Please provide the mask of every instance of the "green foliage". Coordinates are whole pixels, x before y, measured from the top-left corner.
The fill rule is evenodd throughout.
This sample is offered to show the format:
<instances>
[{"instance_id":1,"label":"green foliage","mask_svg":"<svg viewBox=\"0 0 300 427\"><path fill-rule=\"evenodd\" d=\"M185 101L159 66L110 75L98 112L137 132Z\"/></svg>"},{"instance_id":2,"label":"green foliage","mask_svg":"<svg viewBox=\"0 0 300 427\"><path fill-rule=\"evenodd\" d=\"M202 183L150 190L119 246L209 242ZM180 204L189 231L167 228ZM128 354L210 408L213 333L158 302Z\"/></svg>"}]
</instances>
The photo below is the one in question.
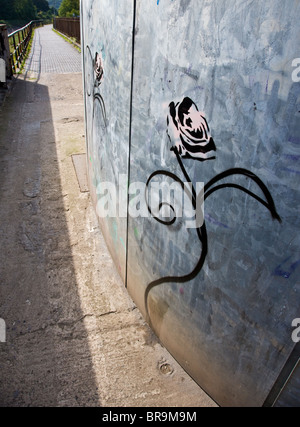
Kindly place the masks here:
<instances>
[{"instance_id":1,"label":"green foliage","mask_svg":"<svg viewBox=\"0 0 300 427\"><path fill-rule=\"evenodd\" d=\"M16 17L21 19L24 20L29 20L27 21L34 20L36 17L36 9L33 3L33 0L15 0L14 4L15 12L17 16Z\"/></svg>"},{"instance_id":2,"label":"green foliage","mask_svg":"<svg viewBox=\"0 0 300 427\"><path fill-rule=\"evenodd\" d=\"M15 14L14 7L14 1L12 0L0 0L0 19L12 19L16 16L13 15Z\"/></svg>"},{"instance_id":3,"label":"green foliage","mask_svg":"<svg viewBox=\"0 0 300 427\"><path fill-rule=\"evenodd\" d=\"M11 20L30 21L38 18L42 18L50 16L51 12L49 6L48 0L0 0L0 20ZM59 2L59 0L56 1Z\"/></svg>"},{"instance_id":4,"label":"green foliage","mask_svg":"<svg viewBox=\"0 0 300 427\"><path fill-rule=\"evenodd\" d=\"M79 0L63 0L59 9L59 16L62 17L68 17L79 16L80 12L79 11Z\"/></svg>"},{"instance_id":5,"label":"green foliage","mask_svg":"<svg viewBox=\"0 0 300 427\"><path fill-rule=\"evenodd\" d=\"M48 12L50 8L49 9L49 4L47 0L33 0L33 2L37 10L37 11L42 12Z\"/></svg>"}]
</instances>

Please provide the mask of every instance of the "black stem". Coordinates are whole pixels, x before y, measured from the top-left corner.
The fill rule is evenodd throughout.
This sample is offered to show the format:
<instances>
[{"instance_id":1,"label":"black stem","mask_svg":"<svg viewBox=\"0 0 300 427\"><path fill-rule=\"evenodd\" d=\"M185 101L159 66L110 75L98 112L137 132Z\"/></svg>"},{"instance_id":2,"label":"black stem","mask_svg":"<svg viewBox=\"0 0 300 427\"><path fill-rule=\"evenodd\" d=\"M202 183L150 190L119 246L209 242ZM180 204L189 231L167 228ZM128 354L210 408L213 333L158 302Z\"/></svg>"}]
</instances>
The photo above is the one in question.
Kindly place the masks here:
<instances>
[{"instance_id":1,"label":"black stem","mask_svg":"<svg viewBox=\"0 0 300 427\"><path fill-rule=\"evenodd\" d=\"M152 289L164 283L186 283L196 278L201 271L203 267L208 251L208 247L207 230L204 222L202 226L197 228L197 234L200 241L202 245L202 250L201 255L198 262L196 266L192 272L184 276L179 277L173 276L168 276L154 281L150 283L147 287L145 291L144 301L146 313L146 319L150 326L153 327L149 313L148 302L148 296ZM197 197L195 189L191 182L190 178L182 162L179 153L175 147L174 151L184 176L187 182L191 183L192 189L192 196L190 193L189 195L192 201L194 209L196 209ZM182 182L176 175L171 173L167 171L155 171L149 178L146 185L146 193L150 182L153 177L162 174L170 177L177 182L179 182L183 189L187 190ZM158 218L155 218L157 221L166 225L171 225L175 222L176 218L171 222L173 223L163 221ZM148 204L148 209L151 215L152 213Z\"/></svg>"},{"instance_id":2,"label":"black stem","mask_svg":"<svg viewBox=\"0 0 300 427\"><path fill-rule=\"evenodd\" d=\"M245 169L239 168L233 168L222 173L213 178L209 183L205 185L204 190L204 199L207 199L208 196L214 192L222 188L235 188L240 190L246 193L258 201L263 205L271 212L272 218L280 222L281 223L282 221L276 209L274 201L267 187L258 176L251 172ZM213 188L214 189L209 190L213 185L222 180L228 177L235 175L241 175L245 176L255 182L259 187L263 193L267 201L265 201L255 194L241 186L231 183L227 184L223 184Z\"/></svg>"},{"instance_id":3,"label":"black stem","mask_svg":"<svg viewBox=\"0 0 300 427\"><path fill-rule=\"evenodd\" d=\"M272 197L269 191L263 182L254 174L246 169L238 168L233 168L218 175L211 180L204 186L204 195L201 200L197 195L194 187L186 170L176 147L171 149L175 154L182 172L187 182L191 184L192 194L189 194L195 211L197 203L201 202L201 204L212 194L217 191L226 188L234 188L244 192L252 197L264 206L269 210L273 218L277 220L281 223L282 221L277 211ZM195 279L202 269L208 253L208 241L206 225L204 221L202 226L197 228L197 234L202 246L202 251L198 263L192 272L186 275L180 277L172 276L163 277L150 283L147 287L145 293L144 301L146 312L146 318L151 327L152 326L148 306L148 297L152 289L164 283L185 283ZM232 175L242 175L254 181L259 187L263 193L266 199L266 201L249 190L237 184L231 183L225 183L212 187L218 182ZM150 177L147 182L146 189L147 189L152 178L158 175L165 175L180 183L183 189L187 190L183 183L176 175L166 171L155 171ZM171 225L175 222L176 218L169 222L160 220L159 218L154 218L159 222L166 225ZM148 209L151 215L153 214L148 204Z\"/></svg>"}]
</instances>

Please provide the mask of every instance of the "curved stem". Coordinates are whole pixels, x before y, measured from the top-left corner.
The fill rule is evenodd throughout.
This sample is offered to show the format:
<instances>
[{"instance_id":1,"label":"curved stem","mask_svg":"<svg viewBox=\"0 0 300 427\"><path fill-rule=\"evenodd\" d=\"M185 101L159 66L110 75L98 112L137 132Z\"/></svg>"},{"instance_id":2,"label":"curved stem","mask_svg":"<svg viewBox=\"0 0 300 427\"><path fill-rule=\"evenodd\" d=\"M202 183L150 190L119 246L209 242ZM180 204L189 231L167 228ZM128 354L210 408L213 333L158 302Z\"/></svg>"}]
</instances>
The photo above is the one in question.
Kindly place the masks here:
<instances>
[{"instance_id":1,"label":"curved stem","mask_svg":"<svg viewBox=\"0 0 300 427\"><path fill-rule=\"evenodd\" d=\"M282 221L276 209L274 201L267 187L258 176L251 172L245 169L239 168L233 168L218 175L212 179L209 183L205 185L204 190L204 199L207 199L209 195L218 190L222 188L235 188L240 190L246 193L258 201L266 207L270 212L273 218L281 223ZM245 176L255 182L259 187L263 193L267 201L265 201L254 193L239 185L230 183L220 185L209 190L213 185L222 180L228 177L234 175L241 175Z\"/></svg>"},{"instance_id":2,"label":"curved stem","mask_svg":"<svg viewBox=\"0 0 300 427\"><path fill-rule=\"evenodd\" d=\"M107 123L106 110L103 98L100 93L95 93L94 96L94 101L98 101L99 102L105 127L107 126ZM94 115L94 108L93 110L93 117Z\"/></svg>"},{"instance_id":3,"label":"curved stem","mask_svg":"<svg viewBox=\"0 0 300 427\"><path fill-rule=\"evenodd\" d=\"M145 291L144 301L146 313L146 319L150 326L152 327L151 319L149 313L148 300L149 294L152 289L164 283L186 283L196 278L201 271L203 267L208 251L208 247L207 230L204 222L202 226L197 228L197 234L202 246L202 251L198 262L193 271L188 274L184 276L176 277L178 276L168 276L154 281L150 283L147 287ZM146 192L151 179L155 176L162 174L170 177L176 181L179 182L183 189L185 187L183 183L176 175L171 173L167 171L155 171L150 177L147 182L146 187ZM184 176L188 183L191 183L190 178L182 162L179 153L175 147L174 151ZM195 189L193 185L191 184L192 194L189 194L190 198L191 198L194 209L196 209L197 197ZM166 225L171 225L171 223L167 223L157 218L155 218L157 221ZM148 209L151 215L152 214L151 210L148 205ZM172 225L173 223L176 221L172 221Z\"/></svg>"},{"instance_id":4,"label":"curved stem","mask_svg":"<svg viewBox=\"0 0 300 427\"><path fill-rule=\"evenodd\" d=\"M189 195L191 199L194 210L199 202L203 203L210 195L219 190L226 188L234 188L244 192L255 199L269 210L273 218L281 222L282 221L276 210L275 204L271 195L265 184L264 184L259 177L246 169L238 168L231 169L220 174L215 177L206 184L204 188L204 195L201 200L197 199L197 195L194 187L186 170L176 147L173 149L182 172L187 182L191 184L192 194ZM192 272L186 275L180 277L172 276L163 277L150 283L147 287L145 293L144 301L146 312L146 318L151 327L151 319L149 314L148 301L149 294L152 289L164 283L185 283L195 279L202 269L208 253L208 241L206 224L204 220L203 226L197 228L197 234L202 246L202 251L198 263ZM230 183L221 184L214 187L215 184L228 177L235 175L243 175L255 182L264 194L266 201L254 193L238 184ZM148 180L146 189L154 176L162 174L170 177L181 184L184 189L184 183L175 175L166 171L157 171L152 174ZM154 218L158 221L166 225L171 225L175 222L176 218L171 222L167 222ZM149 212L152 216L152 210L148 207Z\"/></svg>"}]
</instances>

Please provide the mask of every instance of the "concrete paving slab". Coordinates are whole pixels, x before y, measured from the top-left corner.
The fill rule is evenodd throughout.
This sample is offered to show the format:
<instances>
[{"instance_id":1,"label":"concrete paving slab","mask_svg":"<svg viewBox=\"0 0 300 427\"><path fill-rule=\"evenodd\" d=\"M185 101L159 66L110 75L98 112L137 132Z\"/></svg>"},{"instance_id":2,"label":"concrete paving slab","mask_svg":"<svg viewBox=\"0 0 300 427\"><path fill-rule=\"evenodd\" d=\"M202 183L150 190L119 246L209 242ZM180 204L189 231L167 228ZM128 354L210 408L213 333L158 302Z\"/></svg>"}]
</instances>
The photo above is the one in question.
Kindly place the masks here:
<instances>
[{"instance_id":1,"label":"concrete paving slab","mask_svg":"<svg viewBox=\"0 0 300 427\"><path fill-rule=\"evenodd\" d=\"M72 159L76 174L81 193L87 192L89 191L87 173L87 164L86 160L87 158L86 153L82 153L84 154L78 154L72 155Z\"/></svg>"}]
</instances>

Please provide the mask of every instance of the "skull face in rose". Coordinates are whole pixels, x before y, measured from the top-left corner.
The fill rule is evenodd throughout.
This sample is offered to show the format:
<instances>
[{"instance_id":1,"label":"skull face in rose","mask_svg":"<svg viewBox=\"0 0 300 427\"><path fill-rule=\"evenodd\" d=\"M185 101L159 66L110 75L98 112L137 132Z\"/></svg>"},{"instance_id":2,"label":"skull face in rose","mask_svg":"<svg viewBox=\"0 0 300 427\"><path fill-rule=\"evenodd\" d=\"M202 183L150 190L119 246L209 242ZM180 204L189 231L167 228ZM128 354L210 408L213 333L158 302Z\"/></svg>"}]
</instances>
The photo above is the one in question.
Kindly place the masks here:
<instances>
[{"instance_id":1,"label":"skull face in rose","mask_svg":"<svg viewBox=\"0 0 300 427\"><path fill-rule=\"evenodd\" d=\"M169 106L169 113L167 121L168 127L168 135L172 144L172 151L176 149L178 154L183 158L192 158L201 161L215 159L215 155L216 147L213 139L211 136L209 127L206 119L203 113L199 112L197 106L190 98L186 97L182 102L175 104L173 101Z\"/></svg>"},{"instance_id":2,"label":"skull face in rose","mask_svg":"<svg viewBox=\"0 0 300 427\"><path fill-rule=\"evenodd\" d=\"M95 56L94 65L94 69L96 76L96 80L95 82L99 87L102 82L104 73L103 66L103 60L101 54L96 52Z\"/></svg>"}]
</instances>

